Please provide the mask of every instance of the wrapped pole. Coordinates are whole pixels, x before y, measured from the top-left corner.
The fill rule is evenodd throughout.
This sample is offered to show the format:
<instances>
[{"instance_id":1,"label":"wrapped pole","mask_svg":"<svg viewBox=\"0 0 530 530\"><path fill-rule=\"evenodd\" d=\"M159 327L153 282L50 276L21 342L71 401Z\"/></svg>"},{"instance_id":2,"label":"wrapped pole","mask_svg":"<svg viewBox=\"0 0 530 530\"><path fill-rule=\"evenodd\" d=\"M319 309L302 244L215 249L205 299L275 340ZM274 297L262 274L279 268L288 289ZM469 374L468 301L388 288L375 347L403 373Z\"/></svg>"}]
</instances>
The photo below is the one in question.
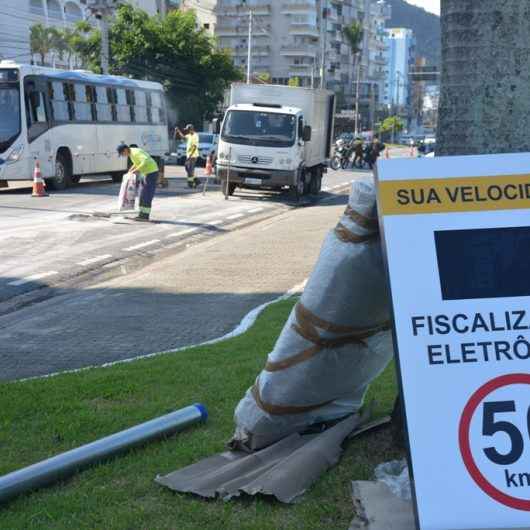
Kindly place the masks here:
<instances>
[{"instance_id":1,"label":"wrapped pole","mask_svg":"<svg viewBox=\"0 0 530 530\"><path fill-rule=\"evenodd\" d=\"M235 412L236 429L231 446L253 451L269 445L294 432L302 432L313 424L337 420L360 410L368 386L387 365L394 353L389 328L389 295L384 271L377 219L375 186L373 181L359 181L353 183L348 206L337 227L329 233L325 240L319 257L300 300L292 312L261 373L238 405Z\"/></svg>"},{"instance_id":2,"label":"wrapped pole","mask_svg":"<svg viewBox=\"0 0 530 530\"><path fill-rule=\"evenodd\" d=\"M205 407L200 404L195 404L101 439L0 477L0 504L5 502L19 495L53 483L66 478L87 467L101 462L132 448L177 432L192 424L207 420L208 415Z\"/></svg>"}]
</instances>

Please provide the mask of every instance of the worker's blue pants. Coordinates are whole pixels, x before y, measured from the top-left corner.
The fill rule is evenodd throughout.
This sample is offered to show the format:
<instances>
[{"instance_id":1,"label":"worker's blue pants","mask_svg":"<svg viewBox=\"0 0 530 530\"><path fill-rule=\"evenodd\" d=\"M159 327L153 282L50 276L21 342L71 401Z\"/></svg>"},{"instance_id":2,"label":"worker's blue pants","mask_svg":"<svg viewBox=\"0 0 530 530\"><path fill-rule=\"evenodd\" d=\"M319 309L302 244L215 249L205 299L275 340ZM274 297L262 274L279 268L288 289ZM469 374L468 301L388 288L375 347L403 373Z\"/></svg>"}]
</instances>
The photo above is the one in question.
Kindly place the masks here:
<instances>
[{"instance_id":1,"label":"worker's blue pants","mask_svg":"<svg viewBox=\"0 0 530 530\"><path fill-rule=\"evenodd\" d=\"M145 177L145 181L140 196L139 204L140 208L140 216L142 217L149 218L151 212L152 202L155 194L158 177L158 172L154 172L149 174Z\"/></svg>"}]
</instances>

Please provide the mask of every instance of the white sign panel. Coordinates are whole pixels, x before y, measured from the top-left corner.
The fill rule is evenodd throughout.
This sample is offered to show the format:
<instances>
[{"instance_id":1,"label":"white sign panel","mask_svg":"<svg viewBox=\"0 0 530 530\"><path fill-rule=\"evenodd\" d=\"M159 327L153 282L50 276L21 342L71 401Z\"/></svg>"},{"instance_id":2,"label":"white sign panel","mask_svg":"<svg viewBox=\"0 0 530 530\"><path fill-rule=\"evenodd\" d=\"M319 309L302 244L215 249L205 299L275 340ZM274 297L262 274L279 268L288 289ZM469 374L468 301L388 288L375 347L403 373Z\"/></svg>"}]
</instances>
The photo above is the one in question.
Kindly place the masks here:
<instances>
[{"instance_id":1,"label":"white sign panel","mask_svg":"<svg viewBox=\"0 0 530 530\"><path fill-rule=\"evenodd\" d=\"M384 238L394 317L394 328L403 398L405 407L419 528L423 530L530 529L530 154L515 155L435 158L430 159L381 161L378 165L379 212Z\"/></svg>"}]
</instances>

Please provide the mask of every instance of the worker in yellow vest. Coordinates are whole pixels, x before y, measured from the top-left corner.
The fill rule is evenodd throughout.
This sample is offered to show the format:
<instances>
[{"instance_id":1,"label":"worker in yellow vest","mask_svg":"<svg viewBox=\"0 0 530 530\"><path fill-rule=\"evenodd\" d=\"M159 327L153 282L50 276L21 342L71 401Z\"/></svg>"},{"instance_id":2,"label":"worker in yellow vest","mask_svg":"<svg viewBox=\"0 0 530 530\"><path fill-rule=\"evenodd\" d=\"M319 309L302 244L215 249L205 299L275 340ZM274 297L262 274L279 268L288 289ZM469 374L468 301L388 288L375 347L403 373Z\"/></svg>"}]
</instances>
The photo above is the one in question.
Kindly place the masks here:
<instances>
[{"instance_id":1,"label":"worker in yellow vest","mask_svg":"<svg viewBox=\"0 0 530 530\"><path fill-rule=\"evenodd\" d=\"M199 184L199 180L194 176L195 168L199 154L199 135L196 133L192 124L188 124L183 132L177 127L175 131L175 136L182 139L186 139L187 143L185 169L186 169L188 186L191 188L196 188Z\"/></svg>"},{"instance_id":2,"label":"worker in yellow vest","mask_svg":"<svg viewBox=\"0 0 530 530\"><path fill-rule=\"evenodd\" d=\"M124 156L129 158L133 165L129 168L129 173L140 174L144 176L144 185L141 192L139 201L140 211L138 216L133 220L140 221L149 221L152 207L152 202L155 194L158 178L159 169L157 164L147 152L139 148L129 146L125 144L121 144L116 148L120 157Z\"/></svg>"}]
</instances>

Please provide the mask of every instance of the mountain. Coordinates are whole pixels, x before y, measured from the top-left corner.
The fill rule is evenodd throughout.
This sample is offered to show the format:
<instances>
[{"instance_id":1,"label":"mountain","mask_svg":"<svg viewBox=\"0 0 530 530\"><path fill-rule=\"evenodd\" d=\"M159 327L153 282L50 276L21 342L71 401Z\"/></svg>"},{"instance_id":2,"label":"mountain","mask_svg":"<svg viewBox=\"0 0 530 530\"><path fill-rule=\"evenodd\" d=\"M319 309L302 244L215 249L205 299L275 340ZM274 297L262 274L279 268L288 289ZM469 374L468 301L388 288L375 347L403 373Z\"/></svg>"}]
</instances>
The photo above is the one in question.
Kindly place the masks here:
<instances>
[{"instance_id":1,"label":"mountain","mask_svg":"<svg viewBox=\"0 0 530 530\"><path fill-rule=\"evenodd\" d=\"M387 0L392 9L392 18L387 22L388 27L401 27L413 29L417 42L417 55L426 57L430 65L439 65L441 53L441 40L440 17L434 14L428 12L422 8L412 5L403 0Z\"/></svg>"}]
</instances>

